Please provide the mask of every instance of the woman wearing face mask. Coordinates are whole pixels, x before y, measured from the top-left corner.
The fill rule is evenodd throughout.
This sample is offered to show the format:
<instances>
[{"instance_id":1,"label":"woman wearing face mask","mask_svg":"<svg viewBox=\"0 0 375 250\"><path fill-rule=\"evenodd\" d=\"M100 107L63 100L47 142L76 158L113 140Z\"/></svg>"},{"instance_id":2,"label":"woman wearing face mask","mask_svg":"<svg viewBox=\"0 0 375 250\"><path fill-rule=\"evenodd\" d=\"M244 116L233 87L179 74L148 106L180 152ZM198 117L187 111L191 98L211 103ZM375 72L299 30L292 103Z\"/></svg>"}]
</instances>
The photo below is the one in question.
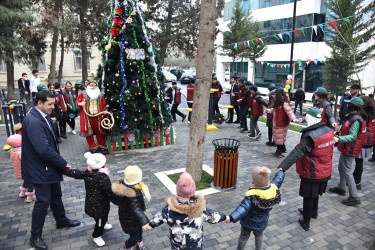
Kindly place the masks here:
<instances>
[{"instance_id":1,"label":"woman wearing face mask","mask_svg":"<svg viewBox=\"0 0 375 250\"><path fill-rule=\"evenodd\" d=\"M302 134L300 142L286 158L279 165L278 170L283 170L284 172L290 168L290 166L296 163L296 170L300 177L301 181L299 194L303 199L303 208L299 208L298 210L303 216L298 220L303 229L307 231L310 227L310 219L312 218L316 219L318 215L318 209L319 195L325 193L328 181L331 177L333 152L333 144L334 131L327 127L325 123L321 121L322 117L322 113L318 108L314 107L307 110L306 121L308 126L301 131Z\"/></svg>"}]
</instances>

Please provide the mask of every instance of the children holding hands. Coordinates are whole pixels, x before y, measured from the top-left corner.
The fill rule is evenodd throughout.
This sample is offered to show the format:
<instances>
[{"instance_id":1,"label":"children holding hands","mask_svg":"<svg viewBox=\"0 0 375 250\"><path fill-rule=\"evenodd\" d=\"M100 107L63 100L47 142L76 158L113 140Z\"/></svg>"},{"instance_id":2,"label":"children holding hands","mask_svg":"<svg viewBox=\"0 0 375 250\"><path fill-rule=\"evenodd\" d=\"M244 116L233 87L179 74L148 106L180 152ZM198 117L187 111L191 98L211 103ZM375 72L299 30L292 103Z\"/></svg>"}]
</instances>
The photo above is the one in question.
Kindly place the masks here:
<instances>
[{"instance_id":1,"label":"children holding hands","mask_svg":"<svg viewBox=\"0 0 375 250\"><path fill-rule=\"evenodd\" d=\"M205 221L212 224L224 221L229 218L222 213L206 208L205 199L200 195L195 195L196 187L195 183L192 177L189 173L185 172L180 177L177 183L176 190L176 196L170 196L166 198L167 205L162 210L155 215L149 224L142 227L145 231L165 223L167 223L170 229L170 240L172 249L202 249L203 235L203 221Z\"/></svg>"},{"instance_id":2,"label":"children holding hands","mask_svg":"<svg viewBox=\"0 0 375 250\"><path fill-rule=\"evenodd\" d=\"M118 211L120 223L122 228L125 233L130 235L130 237L125 243L125 249L133 249L134 246L138 249L143 249L142 226L145 226L149 221L146 215L146 208L144 198L149 202L151 198L148 188L142 181L142 170L137 166L128 166L125 170L125 179L122 179L112 184L113 197L112 202L119 206Z\"/></svg>"},{"instance_id":3,"label":"children holding hands","mask_svg":"<svg viewBox=\"0 0 375 250\"><path fill-rule=\"evenodd\" d=\"M85 183L86 194L85 205L85 213L94 219L96 223L93 234L93 241L100 247L105 245L105 241L102 239L103 231L111 229L112 225L107 223L110 209L110 202L112 194L110 180L108 176L108 168L105 167L106 157L99 153L92 154L88 151L84 156L87 160L88 170L82 171L75 169L65 169L63 174L76 179L83 179Z\"/></svg>"},{"instance_id":4,"label":"children holding hands","mask_svg":"<svg viewBox=\"0 0 375 250\"><path fill-rule=\"evenodd\" d=\"M249 190L245 193L245 197L240 204L231 214L225 223L240 221L241 227L241 232L238 244L237 249L245 249L246 244L250 236L251 232L253 232L255 236L255 249L262 249L262 244L263 232L267 226L270 212L274 206L280 203L281 199L281 194L279 188L281 187L284 177L284 172L279 169L271 183L270 180L270 176L271 170L266 167L255 167L252 172L252 182Z\"/></svg>"}]
</instances>

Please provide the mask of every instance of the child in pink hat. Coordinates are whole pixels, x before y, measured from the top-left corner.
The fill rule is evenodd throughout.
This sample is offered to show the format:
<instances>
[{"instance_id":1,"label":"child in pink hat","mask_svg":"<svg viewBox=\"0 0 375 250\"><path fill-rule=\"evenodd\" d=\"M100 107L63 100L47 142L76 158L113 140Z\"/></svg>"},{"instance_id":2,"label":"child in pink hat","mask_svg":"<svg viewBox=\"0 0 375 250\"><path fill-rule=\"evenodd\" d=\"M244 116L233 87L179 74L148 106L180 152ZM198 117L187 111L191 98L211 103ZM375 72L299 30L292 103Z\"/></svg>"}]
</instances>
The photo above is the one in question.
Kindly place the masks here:
<instances>
[{"instance_id":1,"label":"child in pink hat","mask_svg":"<svg viewBox=\"0 0 375 250\"><path fill-rule=\"evenodd\" d=\"M227 220L227 216L222 213L206 208L206 202L202 195L195 195L196 187L195 183L190 173L184 172L179 179L176 188L176 196L170 196L166 199L167 205L162 210L155 215L149 224L142 227L145 231L165 223L167 223L170 229L170 240L172 249L202 249L203 237L203 220L212 224Z\"/></svg>"}]
</instances>

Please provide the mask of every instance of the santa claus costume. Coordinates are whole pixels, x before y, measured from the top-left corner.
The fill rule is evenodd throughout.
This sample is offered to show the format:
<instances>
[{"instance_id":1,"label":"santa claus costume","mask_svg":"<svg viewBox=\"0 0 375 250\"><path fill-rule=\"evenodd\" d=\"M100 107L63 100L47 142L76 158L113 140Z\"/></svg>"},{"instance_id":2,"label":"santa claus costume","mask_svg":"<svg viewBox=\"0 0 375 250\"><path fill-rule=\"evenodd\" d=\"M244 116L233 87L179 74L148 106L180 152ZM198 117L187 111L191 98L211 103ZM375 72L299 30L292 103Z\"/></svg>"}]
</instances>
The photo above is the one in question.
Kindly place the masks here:
<instances>
[{"instance_id":1,"label":"santa claus costume","mask_svg":"<svg viewBox=\"0 0 375 250\"><path fill-rule=\"evenodd\" d=\"M107 154L109 153L106 146L103 128L101 127L101 123L104 114L97 116L100 112L106 111L106 103L104 95L100 91L95 81L90 81L86 91L80 93L77 99L77 103L80 108L80 130L79 134L85 137L92 153L98 153ZM95 144L94 135L96 136L97 142ZM89 114L87 116L86 112Z\"/></svg>"}]
</instances>

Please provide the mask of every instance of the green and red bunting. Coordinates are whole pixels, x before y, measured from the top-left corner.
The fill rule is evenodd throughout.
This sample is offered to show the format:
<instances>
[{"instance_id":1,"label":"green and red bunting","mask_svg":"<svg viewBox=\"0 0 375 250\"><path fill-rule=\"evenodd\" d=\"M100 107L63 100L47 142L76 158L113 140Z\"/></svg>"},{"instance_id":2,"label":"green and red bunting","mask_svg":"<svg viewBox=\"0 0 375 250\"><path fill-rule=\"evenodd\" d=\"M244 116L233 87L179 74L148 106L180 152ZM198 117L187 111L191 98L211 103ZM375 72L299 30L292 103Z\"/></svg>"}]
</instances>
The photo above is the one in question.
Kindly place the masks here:
<instances>
[{"instance_id":1,"label":"green and red bunting","mask_svg":"<svg viewBox=\"0 0 375 250\"><path fill-rule=\"evenodd\" d=\"M291 37L291 32L293 32L298 38L302 38L301 37L298 32L299 31L301 32L304 38L306 38L305 29L309 28L313 28L313 29L316 34L318 33L317 28L318 30L318 26L325 35L324 25L329 24L336 30L334 31L338 32L339 31L337 27L337 22L343 21L351 25L351 23L350 18L359 15L363 16L362 17L362 23L364 24L370 21L374 15L372 15L375 11L375 10L371 10L370 13L360 13L356 15L351 16L328 22L314 25L301 28L284 32L283 33L275 34L267 36L255 38L250 40L235 43L231 43L234 49L246 47L246 42L250 47L250 41L254 46L257 42L258 43L261 41L263 44L263 39L267 39L272 37L278 41L282 42L283 40L283 34L285 34Z\"/></svg>"}]
</instances>

